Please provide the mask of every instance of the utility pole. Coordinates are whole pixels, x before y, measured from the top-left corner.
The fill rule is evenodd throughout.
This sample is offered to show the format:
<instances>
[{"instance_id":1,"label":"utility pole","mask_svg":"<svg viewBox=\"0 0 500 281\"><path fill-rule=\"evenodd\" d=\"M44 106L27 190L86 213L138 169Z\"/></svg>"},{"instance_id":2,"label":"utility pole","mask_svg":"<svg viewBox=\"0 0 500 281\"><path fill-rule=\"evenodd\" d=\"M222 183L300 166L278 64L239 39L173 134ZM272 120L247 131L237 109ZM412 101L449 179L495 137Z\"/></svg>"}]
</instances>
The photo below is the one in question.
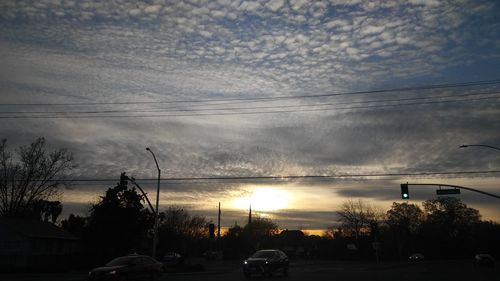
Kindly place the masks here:
<instances>
[{"instance_id":1,"label":"utility pole","mask_svg":"<svg viewBox=\"0 0 500 281\"><path fill-rule=\"evenodd\" d=\"M220 238L221 238L220 228L221 212L221 205L219 201L218 210L218 217L217 234L217 258L220 259L221 257L221 250L222 252L221 242Z\"/></svg>"},{"instance_id":2,"label":"utility pole","mask_svg":"<svg viewBox=\"0 0 500 281\"><path fill-rule=\"evenodd\" d=\"M217 239L220 240L220 227L221 211L221 205L219 201L218 210L218 226L217 235Z\"/></svg>"},{"instance_id":3,"label":"utility pole","mask_svg":"<svg viewBox=\"0 0 500 281\"><path fill-rule=\"evenodd\" d=\"M248 224L250 225L252 222L252 212L251 205L250 203L249 209Z\"/></svg>"}]
</instances>

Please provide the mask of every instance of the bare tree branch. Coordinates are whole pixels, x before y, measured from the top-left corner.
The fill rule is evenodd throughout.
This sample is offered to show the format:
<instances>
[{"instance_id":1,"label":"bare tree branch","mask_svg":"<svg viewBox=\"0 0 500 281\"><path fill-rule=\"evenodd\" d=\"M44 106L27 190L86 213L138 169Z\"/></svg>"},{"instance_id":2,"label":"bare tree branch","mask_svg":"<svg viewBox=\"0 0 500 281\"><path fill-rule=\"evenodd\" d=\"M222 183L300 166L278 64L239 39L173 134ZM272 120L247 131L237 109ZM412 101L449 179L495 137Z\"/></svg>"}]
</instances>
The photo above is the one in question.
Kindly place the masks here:
<instances>
[{"instance_id":1,"label":"bare tree branch","mask_svg":"<svg viewBox=\"0 0 500 281\"><path fill-rule=\"evenodd\" d=\"M6 150L6 142L4 139L0 145L0 166L1 170L0 189L0 216L13 217L22 217L28 215L33 208L35 203L41 200L49 200L60 194L59 186L64 183L60 179L62 175L67 174L72 168L73 156L64 149L60 149L48 152L46 148L46 143L44 138L38 138L33 143L28 146L21 146L17 151L19 160L16 164L13 160L12 154Z\"/></svg>"}]
</instances>

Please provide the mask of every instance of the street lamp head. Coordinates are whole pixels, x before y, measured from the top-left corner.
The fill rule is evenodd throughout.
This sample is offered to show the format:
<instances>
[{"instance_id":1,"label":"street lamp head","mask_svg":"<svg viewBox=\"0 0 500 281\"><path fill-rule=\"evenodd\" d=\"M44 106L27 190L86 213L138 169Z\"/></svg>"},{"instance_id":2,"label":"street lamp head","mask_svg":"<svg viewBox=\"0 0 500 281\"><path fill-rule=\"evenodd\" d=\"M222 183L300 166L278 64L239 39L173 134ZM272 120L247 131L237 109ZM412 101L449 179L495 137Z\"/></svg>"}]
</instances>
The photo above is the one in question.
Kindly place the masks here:
<instances>
[{"instance_id":1,"label":"street lamp head","mask_svg":"<svg viewBox=\"0 0 500 281\"><path fill-rule=\"evenodd\" d=\"M461 145L460 148L475 147L482 147L498 150L500 150L500 147L492 146L493 145L477 144L472 144L470 145Z\"/></svg>"}]
</instances>

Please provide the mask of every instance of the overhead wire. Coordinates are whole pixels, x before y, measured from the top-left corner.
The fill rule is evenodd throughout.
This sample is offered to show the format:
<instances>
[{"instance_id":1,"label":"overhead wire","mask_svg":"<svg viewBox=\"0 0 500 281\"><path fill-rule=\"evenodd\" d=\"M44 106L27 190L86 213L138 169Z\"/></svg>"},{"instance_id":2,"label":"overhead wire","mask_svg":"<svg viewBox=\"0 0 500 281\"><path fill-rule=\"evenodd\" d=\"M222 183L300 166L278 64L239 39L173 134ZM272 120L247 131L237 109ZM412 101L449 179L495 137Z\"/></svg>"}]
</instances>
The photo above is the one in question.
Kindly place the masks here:
<instances>
[{"instance_id":1,"label":"overhead wire","mask_svg":"<svg viewBox=\"0 0 500 281\"><path fill-rule=\"evenodd\" d=\"M390 102L415 101L420 100L442 99L453 98L458 98L485 95L499 95L500 91L494 91L492 92L486 92L472 93L448 95L418 97L394 99L383 99L373 100L375 99L368 100L344 102L337 102L333 103L329 102L325 103L303 104L287 105L276 105L245 107L215 108L202 108L195 109L191 108L183 109L186 106L178 107L157 108L141 109L106 110L80 111L0 111L0 114L80 114L92 114L115 113L144 113L167 112L187 112L210 111L250 110L261 109L270 109L291 108L329 106L341 105L364 104ZM217 104L220 105L227 105L227 103L223 104ZM206 105L196 105L199 106L208 106Z\"/></svg>"},{"instance_id":2,"label":"overhead wire","mask_svg":"<svg viewBox=\"0 0 500 281\"><path fill-rule=\"evenodd\" d=\"M199 103L231 101L250 101L257 100L261 101L270 100L297 99L301 99L327 97L353 95L360 95L380 93L402 92L437 89L456 88L491 85L496 85L500 84L500 79L495 79L493 80L483 80L457 83L437 84L418 86L395 88L362 91L340 92L323 94L303 95L289 95L269 97L256 97L236 98L214 99L184 100L175 100L167 101L163 100L151 101L140 101L118 102L91 102L69 103L6 103L0 104L0 106L61 106L108 105L124 105L137 104L182 103Z\"/></svg>"},{"instance_id":3,"label":"overhead wire","mask_svg":"<svg viewBox=\"0 0 500 281\"><path fill-rule=\"evenodd\" d=\"M174 117L214 116L241 115L268 114L290 113L305 112L317 112L324 111L347 110L374 109L409 106L426 105L452 103L464 102L469 101L481 101L486 100L499 99L500 96L495 96L491 97L473 98L454 100L431 101L423 102L403 103L391 104L345 107L317 108L313 109L276 110L266 111L225 112L205 113L172 114L161 114L139 115L74 115L30 115L4 116L0 116L0 119L71 119L94 118L151 118ZM210 111L208 108L203 111ZM224 110L228 111L231 109L226 109Z\"/></svg>"},{"instance_id":4,"label":"overhead wire","mask_svg":"<svg viewBox=\"0 0 500 281\"><path fill-rule=\"evenodd\" d=\"M353 174L314 175L291 175L269 176L223 176L201 177L179 177L161 178L160 181L201 181L234 180L292 180L315 179L329 179L352 178L384 177L404 177L427 176L462 175L487 174L499 174L500 170L478 170L476 171L453 171L431 172L417 172L409 173L411 172L379 173ZM85 178L74 179L63 179L53 180L51 181L72 182L115 182L120 180L116 178L99 178L83 177ZM134 181L157 181L159 178L139 178ZM35 178L33 181L37 181Z\"/></svg>"}]
</instances>

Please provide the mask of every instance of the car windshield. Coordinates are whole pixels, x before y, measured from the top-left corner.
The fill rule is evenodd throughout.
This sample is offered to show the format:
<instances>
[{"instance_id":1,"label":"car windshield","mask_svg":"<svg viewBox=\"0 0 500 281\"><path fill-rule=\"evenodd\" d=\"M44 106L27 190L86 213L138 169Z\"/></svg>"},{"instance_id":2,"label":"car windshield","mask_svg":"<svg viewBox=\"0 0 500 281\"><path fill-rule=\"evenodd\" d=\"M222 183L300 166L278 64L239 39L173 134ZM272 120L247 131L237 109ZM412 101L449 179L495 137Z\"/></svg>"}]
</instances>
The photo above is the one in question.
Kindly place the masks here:
<instances>
[{"instance_id":1,"label":"car windshield","mask_svg":"<svg viewBox=\"0 0 500 281\"><path fill-rule=\"evenodd\" d=\"M133 264L135 259L134 257L118 257L120 258L116 258L106 264L106 266L114 266L129 265Z\"/></svg>"},{"instance_id":2,"label":"car windshield","mask_svg":"<svg viewBox=\"0 0 500 281\"><path fill-rule=\"evenodd\" d=\"M250 257L255 258L270 258L274 257L275 253L274 251L259 251L255 253Z\"/></svg>"}]
</instances>

